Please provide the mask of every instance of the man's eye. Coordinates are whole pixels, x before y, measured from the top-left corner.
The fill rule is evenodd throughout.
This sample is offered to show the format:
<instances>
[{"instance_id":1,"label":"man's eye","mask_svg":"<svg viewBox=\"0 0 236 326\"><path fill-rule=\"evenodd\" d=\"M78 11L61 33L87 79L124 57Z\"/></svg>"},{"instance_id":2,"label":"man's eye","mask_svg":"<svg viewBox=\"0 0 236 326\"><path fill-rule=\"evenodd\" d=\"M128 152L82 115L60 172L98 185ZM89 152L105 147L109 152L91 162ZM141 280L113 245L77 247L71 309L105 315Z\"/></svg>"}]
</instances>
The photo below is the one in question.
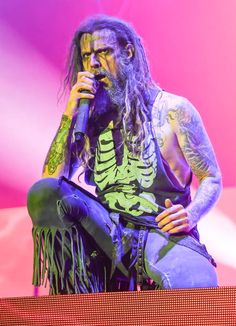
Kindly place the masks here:
<instances>
[{"instance_id":1,"label":"man's eye","mask_svg":"<svg viewBox=\"0 0 236 326\"><path fill-rule=\"evenodd\" d=\"M84 53L83 56L82 56L84 60L88 59L90 55L89 53Z\"/></svg>"},{"instance_id":2,"label":"man's eye","mask_svg":"<svg viewBox=\"0 0 236 326\"><path fill-rule=\"evenodd\" d=\"M100 51L99 50L99 54L103 55L107 55L110 54L111 50L110 52L110 49L104 49Z\"/></svg>"}]
</instances>

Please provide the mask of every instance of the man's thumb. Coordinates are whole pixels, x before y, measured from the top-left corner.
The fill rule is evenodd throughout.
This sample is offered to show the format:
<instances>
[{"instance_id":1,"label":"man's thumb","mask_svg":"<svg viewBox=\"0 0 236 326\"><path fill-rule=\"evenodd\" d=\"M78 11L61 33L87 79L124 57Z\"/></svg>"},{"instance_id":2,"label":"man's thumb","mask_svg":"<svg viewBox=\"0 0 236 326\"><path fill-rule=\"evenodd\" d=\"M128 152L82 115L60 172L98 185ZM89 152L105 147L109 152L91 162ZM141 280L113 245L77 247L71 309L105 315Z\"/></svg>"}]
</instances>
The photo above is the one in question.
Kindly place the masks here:
<instances>
[{"instance_id":1,"label":"man's thumb","mask_svg":"<svg viewBox=\"0 0 236 326\"><path fill-rule=\"evenodd\" d=\"M172 207L173 205L173 204L170 199L166 199L165 202L165 207L168 208Z\"/></svg>"}]
</instances>

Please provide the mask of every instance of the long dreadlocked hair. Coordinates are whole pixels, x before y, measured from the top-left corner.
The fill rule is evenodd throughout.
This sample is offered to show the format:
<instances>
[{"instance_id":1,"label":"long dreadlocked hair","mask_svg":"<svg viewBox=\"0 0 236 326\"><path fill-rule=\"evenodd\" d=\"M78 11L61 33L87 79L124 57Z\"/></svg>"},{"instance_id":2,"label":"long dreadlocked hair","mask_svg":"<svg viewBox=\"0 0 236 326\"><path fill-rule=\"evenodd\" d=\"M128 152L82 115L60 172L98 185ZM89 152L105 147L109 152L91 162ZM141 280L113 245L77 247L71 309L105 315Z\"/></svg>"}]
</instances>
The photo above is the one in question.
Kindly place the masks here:
<instances>
[{"instance_id":1,"label":"long dreadlocked hair","mask_svg":"<svg viewBox=\"0 0 236 326\"><path fill-rule=\"evenodd\" d=\"M126 44L131 44L134 49L133 57L126 65L128 73L126 75L124 95L124 107L119 109L123 112L120 116L120 122L122 123L124 132L124 141L131 152L137 156L141 156L143 151L146 137L148 133L148 122L150 119L150 112L147 104L150 96L150 91L156 87L151 77L148 63L143 45L141 39L129 24L119 19L108 16L94 16L81 24L75 34L70 48L67 65L68 71L65 80L65 87L71 89L77 80L77 73L83 70L80 43L81 36L85 33L91 33L103 29L108 29L115 32L116 38L121 50L125 50ZM88 167L88 163L91 153L88 144L82 152L81 157L84 167Z\"/></svg>"}]
</instances>

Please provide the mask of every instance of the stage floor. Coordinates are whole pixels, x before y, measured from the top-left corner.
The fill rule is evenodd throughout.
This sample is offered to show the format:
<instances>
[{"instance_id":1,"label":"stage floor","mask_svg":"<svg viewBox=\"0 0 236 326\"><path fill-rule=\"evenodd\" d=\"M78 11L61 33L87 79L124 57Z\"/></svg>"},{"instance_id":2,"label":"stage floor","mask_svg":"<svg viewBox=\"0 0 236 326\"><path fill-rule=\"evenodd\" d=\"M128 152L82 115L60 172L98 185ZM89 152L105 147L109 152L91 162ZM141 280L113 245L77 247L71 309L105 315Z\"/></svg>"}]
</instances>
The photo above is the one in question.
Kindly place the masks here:
<instances>
[{"instance_id":1,"label":"stage floor","mask_svg":"<svg viewBox=\"0 0 236 326\"><path fill-rule=\"evenodd\" d=\"M236 325L236 287L223 287L219 288L197 289L166 290L131 292L125 292L71 295L45 296L36 298L32 297L8 298L0 300L0 325L4 326L13 325L54 325L84 325L92 326L99 325L103 326L108 325L137 325L194 326L205 326L209 325L216 326L221 326L225 325L230 326Z\"/></svg>"}]
</instances>

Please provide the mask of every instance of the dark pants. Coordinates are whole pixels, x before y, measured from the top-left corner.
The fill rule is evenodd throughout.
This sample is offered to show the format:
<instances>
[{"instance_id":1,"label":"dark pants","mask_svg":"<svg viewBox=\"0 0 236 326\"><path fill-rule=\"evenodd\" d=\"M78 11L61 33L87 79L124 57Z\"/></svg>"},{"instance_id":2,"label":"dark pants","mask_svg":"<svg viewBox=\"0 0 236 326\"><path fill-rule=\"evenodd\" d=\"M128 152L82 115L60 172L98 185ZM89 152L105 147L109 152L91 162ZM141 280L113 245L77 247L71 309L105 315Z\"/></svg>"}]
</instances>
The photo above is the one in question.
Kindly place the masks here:
<instances>
[{"instance_id":1,"label":"dark pants","mask_svg":"<svg viewBox=\"0 0 236 326\"><path fill-rule=\"evenodd\" d=\"M73 293L106 291L109 283L110 273L115 267L119 274L126 278L130 276L129 266L134 244L133 238L137 230L132 223L121 223L118 214L110 213L98 200L83 189L63 178L58 179L48 178L39 181L33 185L28 194L28 210L33 222L34 251L34 285L40 285L45 277L50 280L51 293ZM150 229L147 233L145 244L142 249L143 275L153 280L159 288L183 288L212 287L217 286L217 279L215 269L208 259L196 251L172 241L170 237L157 229ZM191 241L198 241L192 238Z\"/></svg>"}]
</instances>

